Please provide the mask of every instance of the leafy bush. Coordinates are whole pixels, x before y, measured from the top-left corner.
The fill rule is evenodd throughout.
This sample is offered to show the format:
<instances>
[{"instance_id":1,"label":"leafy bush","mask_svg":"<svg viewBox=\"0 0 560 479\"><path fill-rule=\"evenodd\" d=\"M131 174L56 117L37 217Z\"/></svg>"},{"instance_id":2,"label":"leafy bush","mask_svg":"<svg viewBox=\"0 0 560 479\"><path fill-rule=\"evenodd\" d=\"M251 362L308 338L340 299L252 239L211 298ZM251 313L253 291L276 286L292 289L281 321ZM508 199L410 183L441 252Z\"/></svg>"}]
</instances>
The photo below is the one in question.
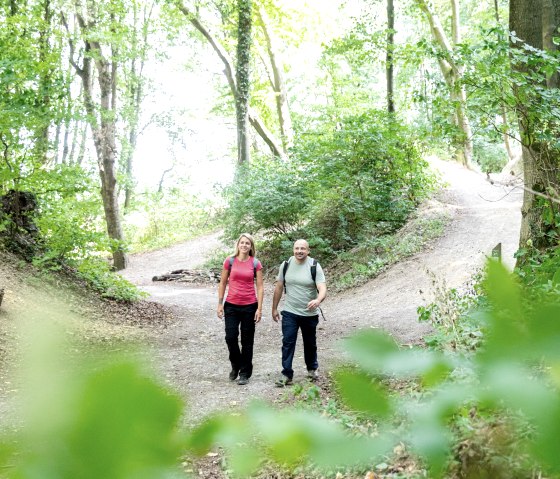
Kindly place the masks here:
<instances>
[{"instance_id":1,"label":"leafy bush","mask_svg":"<svg viewBox=\"0 0 560 479\"><path fill-rule=\"evenodd\" d=\"M87 281L90 286L104 297L120 301L133 302L141 298L146 297L146 293L140 291L136 286L112 271L110 266L107 262L100 258L86 258L77 263L77 275Z\"/></svg>"},{"instance_id":2,"label":"leafy bush","mask_svg":"<svg viewBox=\"0 0 560 479\"><path fill-rule=\"evenodd\" d=\"M420 321L427 321L434 327L435 333L424 338L428 346L445 350L460 351L474 351L483 344L484 332L484 324L475 312L484 303L484 297L481 287L480 280L478 276L459 289L453 288L447 289L444 284L439 284L433 275L432 284L435 288L435 300L426 306L420 306L417 310Z\"/></svg>"},{"instance_id":3,"label":"leafy bush","mask_svg":"<svg viewBox=\"0 0 560 479\"><path fill-rule=\"evenodd\" d=\"M480 167L482 171L487 173L500 172L507 163L508 159L507 154L502 144L494 143L479 139L474 140L474 148L473 155L476 162Z\"/></svg>"},{"instance_id":4,"label":"leafy bush","mask_svg":"<svg viewBox=\"0 0 560 479\"><path fill-rule=\"evenodd\" d=\"M40 213L36 220L45 248L44 255L35 259L35 263L42 266L56 268L62 261L75 262L94 254L110 251L110 245L103 220L103 213L102 206L97 195L89 192L97 189L97 182L88 177L83 171L77 168L65 168L53 171L51 176L60 178L51 185L52 189L40 196ZM58 182L67 181L65 186Z\"/></svg>"},{"instance_id":5,"label":"leafy bush","mask_svg":"<svg viewBox=\"0 0 560 479\"><path fill-rule=\"evenodd\" d=\"M71 352L63 343L64 331L47 326L50 312L47 305L41 312L41 322L34 321L33 329L26 332L26 337L32 338L24 363L26 381L21 385L25 390L18 403L26 420L14 432L2 431L0 442L0 464L3 479L25 479L55 477L62 479L144 479L149 479L178 477L180 456L185 437L178 428L183 406L181 399L137 361L98 348L88 354ZM59 315L56 322L65 321Z\"/></svg>"},{"instance_id":6,"label":"leafy bush","mask_svg":"<svg viewBox=\"0 0 560 479\"><path fill-rule=\"evenodd\" d=\"M317 131L304 133L286 161L257 159L253 164L241 167L235 182L226 192L228 207L224 222L227 237L234 238L244 231L262 234L264 238L287 253L291 250L291 242L300 237L304 237L315 243L312 247L315 254L324 259L335 256L336 252L350 249L362 239L391 232L401 226L421 199L425 197L434 185L433 178L428 174L427 164L420 156L419 144L413 131L385 112L372 111L361 115L344 118L336 129L325 126Z\"/></svg>"},{"instance_id":7,"label":"leafy bush","mask_svg":"<svg viewBox=\"0 0 560 479\"><path fill-rule=\"evenodd\" d=\"M233 184L225 190L228 207L224 220L224 228L225 236L231 239L237 238L242 232L249 232L253 233L261 232L265 235L285 235L305 219L310 201L304 172L295 163L285 162L278 159L256 158L252 164L241 166L238 170Z\"/></svg>"},{"instance_id":8,"label":"leafy bush","mask_svg":"<svg viewBox=\"0 0 560 479\"><path fill-rule=\"evenodd\" d=\"M556 248L550 251L541 251L529 245L517 251L516 257L522 259L518 263L516 271L522 282L529 287L534 296L540 296L549 294L560 295L560 251Z\"/></svg>"},{"instance_id":9,"label":"leafy bush","mask_svg":"<svg viewBox=\"0 0 560 479\"><path fill-rule=\"evenodd\" d=\"M328 242L334 250L343 250L354 245L362 238L393 231L402 225L410 213L422 198L430 191L433 181L427 171L427 164L420 156L419 143L413 131L392 116L380 111L371 111L362 115L343 118L337 128L306 137L294 150L294 161L306 166L314 201L307 217L309 223L305 226Z\"/></svg>"}]
</instances>

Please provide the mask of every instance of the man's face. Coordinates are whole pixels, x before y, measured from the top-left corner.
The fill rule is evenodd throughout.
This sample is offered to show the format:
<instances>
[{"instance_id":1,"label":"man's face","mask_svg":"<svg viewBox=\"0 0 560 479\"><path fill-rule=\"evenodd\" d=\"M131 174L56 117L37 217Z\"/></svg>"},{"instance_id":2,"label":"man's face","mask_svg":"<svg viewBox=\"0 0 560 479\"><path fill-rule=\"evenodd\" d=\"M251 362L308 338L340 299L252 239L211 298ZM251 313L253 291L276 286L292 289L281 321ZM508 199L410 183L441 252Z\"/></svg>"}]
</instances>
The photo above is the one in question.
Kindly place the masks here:
<instances>
[{"instance_id":1,"label":"man's face","mask_svg":"<svg viewBox=\"0 0 560 479\"><path fill-rule=\"evenodd\" d=\"M293 253L294 251L294 256L298 261L302 261L306 259L309 253L309 247L306 241L304 240L299 240L294 243Z\"/></svg>"}]
</instances>

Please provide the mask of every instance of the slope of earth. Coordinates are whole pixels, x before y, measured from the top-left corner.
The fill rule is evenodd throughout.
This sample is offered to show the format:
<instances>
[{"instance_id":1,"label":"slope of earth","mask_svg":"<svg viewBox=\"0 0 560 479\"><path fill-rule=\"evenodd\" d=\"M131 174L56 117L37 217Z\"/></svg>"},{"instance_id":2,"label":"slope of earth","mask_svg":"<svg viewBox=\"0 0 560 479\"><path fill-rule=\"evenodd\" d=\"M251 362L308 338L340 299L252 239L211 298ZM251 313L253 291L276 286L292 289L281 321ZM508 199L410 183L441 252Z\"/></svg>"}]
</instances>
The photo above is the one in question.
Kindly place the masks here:
<instances>
[{"instance_id":1,"label":"slope of earth","mask_svg":"<svg viewBox=\"0 0 560 479\"><path fill-rule=\"evenodd\" d=\"M505 188L489 182L480 174L467 170L456 164L434 160L433 164L447 185L430 207L444 209L453 215L444 235L426 250L390 268L363 286L327 298L323 308L327 321L321 321L318 332L320 370L323 377L343 356L338 346L339 339L363 328L380 328L390 333L401 343L417 343L429 330L429 325L418 323L416 309L433 298L434 280L449 287L459 287L481 266L496 244L501 242L504 262L511 266L518 241L522 188ZM186 399L189 407L185 420L189 423L198 421L209 413L219 410L236 410L255 398L281 402L286 396L286 391L275 387L273 383L280 370L281 326L272 321L270 313L272 285L266 285L263 321L258 325L255 340L253 377L246 387L228 381L229 368L222 321L216 317L217 285L195 286L179 282L152 283L151 277L177 269L194 269L203 262L205 253L215 250L220 244L218 235L211 235L166 249L133 257L130 266L122 275L149 293L150 300L169 307L176 315L175 322L151 337L147 354L154 366L172 387L178 390ZM301 339L294 358L295 382L306 382Z\"/></svg>"}]
</instances>

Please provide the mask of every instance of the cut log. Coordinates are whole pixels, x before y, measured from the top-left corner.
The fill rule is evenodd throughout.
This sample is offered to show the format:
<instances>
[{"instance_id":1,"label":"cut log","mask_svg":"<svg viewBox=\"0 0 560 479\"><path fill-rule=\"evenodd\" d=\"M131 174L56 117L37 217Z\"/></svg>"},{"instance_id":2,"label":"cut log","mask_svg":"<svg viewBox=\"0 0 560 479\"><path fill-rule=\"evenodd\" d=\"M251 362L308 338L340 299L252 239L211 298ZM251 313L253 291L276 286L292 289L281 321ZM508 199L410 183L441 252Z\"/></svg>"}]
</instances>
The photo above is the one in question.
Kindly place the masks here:
<instances>
[{"instance_id":1,"label":"cut log","mask_svg":"<svg viewBox=\"0 0 560 479\"><path fill-rule=\"evenodd\" d=\"M221 270L217 269L207 270L197 270L179 269L160 275L154 276L151 281L171 281L206 284L207 283L215 283L220 281Z\"/></svg>"}]
</instances>

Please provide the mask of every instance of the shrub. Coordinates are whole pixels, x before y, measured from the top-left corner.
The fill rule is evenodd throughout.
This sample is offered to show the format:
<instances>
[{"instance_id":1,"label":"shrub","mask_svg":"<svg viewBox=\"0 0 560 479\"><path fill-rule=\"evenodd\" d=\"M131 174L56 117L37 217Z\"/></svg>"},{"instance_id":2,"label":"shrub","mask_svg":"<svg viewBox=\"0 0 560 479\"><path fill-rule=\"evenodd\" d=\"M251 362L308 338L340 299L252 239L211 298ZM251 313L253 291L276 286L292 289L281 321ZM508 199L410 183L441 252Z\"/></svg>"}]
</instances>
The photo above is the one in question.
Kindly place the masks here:
<instances>
[{"instance_id":1,"label":"shrub","mask_svg":"<svg viewBox=\"0 0 560 479\"><path fill-rule=\"evenodd\" d=\"M295 163L286 162L276 159L267 159L257 158L252 164L243 166L239 168L233 184L225 190L225 195L229 205L224 220L224 233L227 238L237 238L242 232L261 233L271 236L280 235L285 235L296 227L303 220L308 212L309 199L304 172L297 168Z\"/></svg>"},{"instance_id":2,"label":"shrub","mask_svg":"<svg viewBox=\"0 0 560 479\"><path fill-rule=\"evenodd\" d=\"M487 141L478 139L474 141L474 159L480 167L482 171L486 173L499 172L502 170L507 163L508 159L507 154L502 144Z\"/></svg>"},{"instance_id":3,"label":"shrub","mask_svg":"<svg viewBox=\"0 0 560 479\"><path fill-rule=\"evenodd\" d=\"M420 148L413 131L388 114L376 110L361 115L344 118L336 129L329 126L302 135L291 153L290 160L258 159L250 165L243 165L239 170L234 184L225 191L229 206L225 218L226 237L234 238L244 231L260 234L271 242L276 238L289 243L301 236L317 244L314 251L327 257L350 248L365 238L394 231L401 226L418 203L431 189L434 183L427 171L427 163L420 157Z\"/></svg>"},{"instance_id":4,"label":"shrub","mask_svg":"<svg viewBox=\"0 0 560 479\"><path fill-rule=\"evenodd\" d=\"M109 264L100 258L88 258L79 262L77 268L77 275L89 283L93 289L100 293L104 297L119 301L132 302L146 296L146 293L142 292L134 285L119 275L111 271Z\"/></svg>"},{"instance_id":5,"label":"shrub","mask_svg":"<svg viewBox=\"0 0 560 479\"><path fill-rule=\"evenodd\" d=\"M414 208L433 186L433 181L427 170L427 164L421 157L419 143L412 130L387 113L378 111L371 111L361 115L344 118L336 129L315 134L299 144L294 151L294 161L305 166L314 202L307 218L312 229L319 237L329 241L334 250L343 250L355 244L361 239L375 234L391 232L401 226Z\"/></svg>"}]
</instances>

